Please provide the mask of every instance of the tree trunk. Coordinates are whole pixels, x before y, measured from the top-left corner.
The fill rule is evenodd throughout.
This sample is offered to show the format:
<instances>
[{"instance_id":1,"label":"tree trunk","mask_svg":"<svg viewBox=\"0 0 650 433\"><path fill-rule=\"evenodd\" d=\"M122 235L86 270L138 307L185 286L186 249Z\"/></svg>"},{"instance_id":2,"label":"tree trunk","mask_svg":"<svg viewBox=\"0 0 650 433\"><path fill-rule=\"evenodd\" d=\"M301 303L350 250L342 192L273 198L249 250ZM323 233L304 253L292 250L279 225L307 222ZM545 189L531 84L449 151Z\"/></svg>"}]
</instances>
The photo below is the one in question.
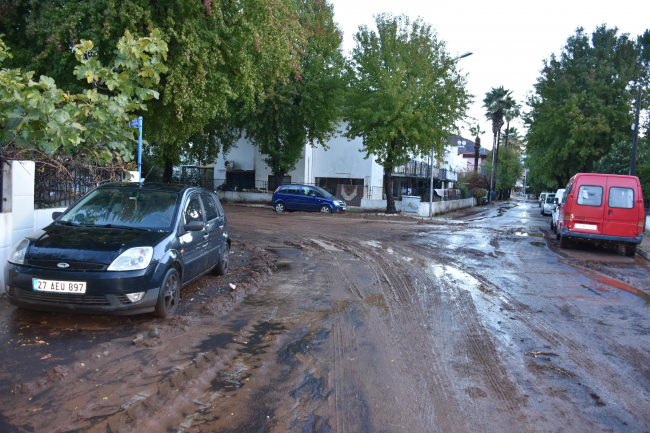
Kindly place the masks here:
<instances>
[{"instance_id":1,"label":"tree trunk","mask_svg":"<svg viewBox=\"0 0 650 433\"><path fill-rule=\"evenodd\" d=\"M478 170L478 166L480 147L480 138L477 136L475 139L475 158L474 171L477 172Z\"/></svg>"},{"instance_id":2,"label":"tree trunk","mask_svg":"<svg viewBox=\"0 0 650 433\"><path fill-rule=\"evenodd\" d=\"M496 190L498 171L498 166L499 150L500 144L499 146L500 138L500 128L497 134L496 147L495 159L494 170L494 176L493 174L494 180L494 190Z\"/></svg>"},{"instance_id":3,"label":"tree trunk","mask_svg":"<svg viewBox=\"0 0 650 433\"><path fill-rule=\"evenodd\" d=\"M392 184L392 167L384 166L384 190L386 195L387 203L386 214L393 214L397 212L396 210Z\"/></svg>"},{"instance_id":4,"label":"tree trunk","mask_svg":"<svg viewBox=\"0 0 650 433\"><path fill-rule=\"evenodd\" d=\"M508 146L509 132L509 120L507 121L506 138L504 146L506 147Z\"/></svg>"},{"instance_id":5,"label":"tree trunk","mask_svg":"<svg viewBox=\"0 0 650 433\"><path fill-rule=\"evenodd\" d=\"M282 185L285 173L284 169L280 169L280 171L279 172L274 174L275 188L276 189Z\"/></svg>"},{"instance_id":6,"label":"tree trunk","mask_svg":"<svg viewBox=\"0 0 650 433\"><path fill-rule=\"evenodd\" d=\"M165 167L164 165L163 178L163 182L166 183L171 183L172 179L173 171L173 164L172 160L165 157L164 159Z\"/></svg>"}]
</instances>

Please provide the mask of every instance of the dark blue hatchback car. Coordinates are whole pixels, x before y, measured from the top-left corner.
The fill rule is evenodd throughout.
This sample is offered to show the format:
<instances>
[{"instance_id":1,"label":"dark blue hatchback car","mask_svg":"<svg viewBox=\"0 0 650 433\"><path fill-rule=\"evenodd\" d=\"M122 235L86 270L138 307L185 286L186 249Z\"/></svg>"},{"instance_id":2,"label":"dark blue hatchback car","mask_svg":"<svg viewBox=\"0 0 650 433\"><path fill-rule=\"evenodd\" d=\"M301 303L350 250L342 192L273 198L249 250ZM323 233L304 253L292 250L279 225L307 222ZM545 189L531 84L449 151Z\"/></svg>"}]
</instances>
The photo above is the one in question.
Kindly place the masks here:
<instances>
[{"instance_id":1,"label":"dark blue hatchback car","mask_svg":"<svg viewBox=\"0 0 650 433\"><path fill-rule=\"evenodd\" d=\"M322 188L314 186L298 185L284 185L276 189L274 193L272 204L277 212L282 212L286 210L316 211L328 214L335 212L346 211L347 207L345 202L337 198Z\"/></svg>"},{"instance_id":2,"label":"dark blue hatchback car","mask_svg":"<svg viewBox=\"0 0 650 433\"><path fill-rule=\"evenodd\" d=\"M207 189L166 184L111 183L98 187L79 200L63 213L53 212L54 222L21 240L11 251L4 269L4 275L9 302L22 308L53 311L125 315L152 312L162 318L177 311L181 288L209 272L224 276L228 271L230 243L226 216L216 195Z\"/></svg>"}]
</instances>

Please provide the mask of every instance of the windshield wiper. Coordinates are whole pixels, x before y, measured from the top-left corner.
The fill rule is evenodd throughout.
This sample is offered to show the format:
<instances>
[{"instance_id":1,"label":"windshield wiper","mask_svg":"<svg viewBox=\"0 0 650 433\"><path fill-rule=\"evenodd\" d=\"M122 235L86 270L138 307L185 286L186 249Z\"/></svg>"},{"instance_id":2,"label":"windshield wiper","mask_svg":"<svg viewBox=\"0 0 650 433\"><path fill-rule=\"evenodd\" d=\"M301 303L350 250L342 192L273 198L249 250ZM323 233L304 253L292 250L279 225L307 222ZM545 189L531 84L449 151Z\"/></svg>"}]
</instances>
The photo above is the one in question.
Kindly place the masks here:
<instances>
[{"instance_id":1,"label":"windshield wiper","mask_svg":"<svg viewBox=\"0 0 650 433\"><path fill-rule=\"evenodd\" d=\"M80 226L80 224L79 223L75 223L71 221L57 221L56 224L64 225L75 226Z\"/></svg>"},{"instance_id":2,"label":"windshield wiper","mask_svg":"<svg viewBox=\"0 0 650 433\"><path fill-rule=\"evenodd\" d=\"M124 225L108 224L99 225L93 224L85 224L82 226L86 227L107 228L123 229L134 230L147 231L151 231L151 229L145 228L128 226Z\"/></svg>"}]
</instances>

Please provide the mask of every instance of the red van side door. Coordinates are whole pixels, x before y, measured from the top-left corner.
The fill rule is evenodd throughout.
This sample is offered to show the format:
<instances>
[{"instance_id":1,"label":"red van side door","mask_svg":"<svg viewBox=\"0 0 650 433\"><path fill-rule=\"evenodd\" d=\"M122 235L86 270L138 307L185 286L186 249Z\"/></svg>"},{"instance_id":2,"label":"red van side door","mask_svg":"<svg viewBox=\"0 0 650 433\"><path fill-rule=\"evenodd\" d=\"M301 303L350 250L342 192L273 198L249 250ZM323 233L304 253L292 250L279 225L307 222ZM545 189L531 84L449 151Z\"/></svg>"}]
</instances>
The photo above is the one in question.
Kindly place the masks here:
<instances>
[{"instance_id":1,"label":"red van side door","mask_svg":"<svg viewBox=\"0 0 650 433\"><path fill-rule=\"evenodd\" d=\"M571 200L570 212L572 216L572 220L568 229L577 232L598 234L602 234L607 182L607 176L595 176L585 175L578 177L574 183L569 200Z\"/></svg>"},{"instance_id":2,"label":"red van side door","mask_svg":"<svg viewBox=\"0 0 650 433\"><path fill-rule=\"evenodd\" d=\"M643 207L642 199L639 195L638 181L635 177L619 176L608 177L607 184L607 198L605 201L605 213L603 227L603 234L612 236L633 237L637 237L637 226L639 219L639 205Z\"/></svg>"}]
</instances>

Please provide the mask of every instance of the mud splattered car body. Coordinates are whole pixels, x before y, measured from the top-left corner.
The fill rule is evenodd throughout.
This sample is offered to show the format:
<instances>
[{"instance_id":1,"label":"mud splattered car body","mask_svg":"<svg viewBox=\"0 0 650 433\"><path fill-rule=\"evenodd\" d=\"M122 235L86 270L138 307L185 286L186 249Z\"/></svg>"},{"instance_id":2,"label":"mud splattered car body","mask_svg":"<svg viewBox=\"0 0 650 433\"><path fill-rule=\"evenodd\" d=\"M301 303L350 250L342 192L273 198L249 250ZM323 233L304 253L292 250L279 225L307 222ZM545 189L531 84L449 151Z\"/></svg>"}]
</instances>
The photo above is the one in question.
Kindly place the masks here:
<instances>
[{"instance_id":1,"label":"mud splattered car body","mask_svg":"<svg viewBox=\"0 0 650 433\"><path fill-rule=\"evenodd\" d=\"M175 313L180 297L180 289L210 271L225 275L228 267L230 241L225 214L216 195L207 189L164 184L112 183L96 188L62 213L53 213L54 222L20 241L10 253L4 272L7 293L12 304L23 308L67 312L116 314L120 315L154 312L161 317Z\"/></svg>"}]
</instances>

